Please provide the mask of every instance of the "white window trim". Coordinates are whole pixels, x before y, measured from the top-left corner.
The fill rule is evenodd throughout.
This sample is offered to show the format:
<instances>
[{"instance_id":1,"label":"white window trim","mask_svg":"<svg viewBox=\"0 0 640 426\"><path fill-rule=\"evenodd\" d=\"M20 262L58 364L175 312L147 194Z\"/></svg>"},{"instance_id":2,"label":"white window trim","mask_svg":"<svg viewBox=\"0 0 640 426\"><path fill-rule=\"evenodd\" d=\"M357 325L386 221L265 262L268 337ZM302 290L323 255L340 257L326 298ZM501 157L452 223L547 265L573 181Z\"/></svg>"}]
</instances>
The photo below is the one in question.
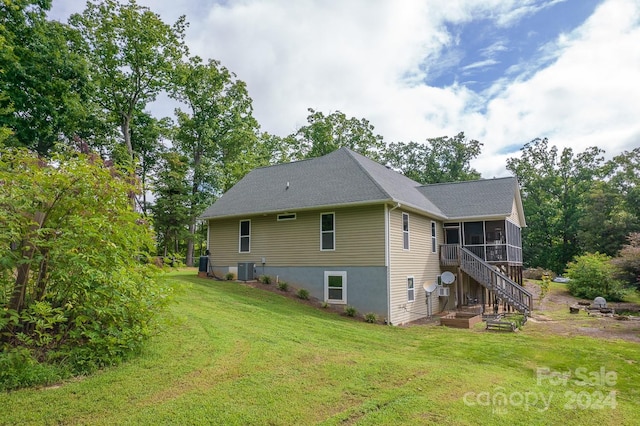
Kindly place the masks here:
<instances>
[{"instance_id":1,"label":"white window trim","mask_svg":"<svg viewBox=\"0 0 640 426\"><path fill-rule=\"evenodd\" d=\"M437 224L435 221L431 221L431 226L430 230L431 236L431 253L437 253L438 246L437 241Z\"/></svg>"},{"instance_id":2,"label":"white window trim","mask_svg":"<svg viewBox=\"0 0 640 426\"><path fill-rule=\"evenodd\" d=\"M238 252L241 253L250 253L251 251L251 232L252 228L251 221L250 219L239 220L239 241ZM249 250L247 251L242 251L242 240L243 236L244 238L248 237L249 241ZM249 234L244 236L242 234L242 222L249 222Z\"/></svg>"},{"instance_id":3,"label":"white window trim","mask_svg":"<svg viewBox=\"0 0 640 426\"><path fill-rule=\"evenodd\" d=\"M413 276L407 276L407 301L410 302L414 302L415 300L415 290L416 292L415 285L415 280ZM410 279L414 287L410 288L409 283ZM409 297L410 291L411 290L412 297L411 298Z\"/></svg>"},{"instance_id":4,"label":"white window trim","mask_svg":"<svg viewBox=\"0 0 640 426\"><path fill-rule=\"evenodd\" d=\"M347 304L347 271L324 271L324 299L327 303L338 304ZM329 276L341 276L343 285L342 288L342 300L334 299L329 299L329 287L328 282Z\"/></svg>"},{"instance_id":5,"label":"white window trim","mask_svg":"<svg viewBox=\"0 0 640 426\"><path fill-rule=\"evenodd\" d=\"M277 221L287 221L296 220L296 213L284 213L282 214L278 214L277 217Z\"/></svg>"},{"instance_id":6,"label":"white window trim","mask_svg":"<svg viewBox=\"0 0 640 426\"><path fill-rule=\"evenodd\" d=\"M336 219L335 212L324 212L320 214L320 251L335 251L336 249ZM322 219L323 215L329 215L327 214L331 214L333 218L333 229L332 233L333 239L333 248L329 249L324 249L323 246L323 240ZM323 231L328 233L330 231Z\"/></svg>"},{"instance_id":7,"label":"white window trim","mask_svg":"<svg viewBox=\"0 0 640 426\"><path fill-rule=\"evenodd\" d=\"M410 251L410 229L411 229L409 213L403 212L402 215L402 219L401 226L403 237L403 250L408 251ZM405 232L404 227L404 219L406 215L407 221L407 229ZM404 246L404 237L405 233L407 236L407 247Z\"/></svg>"}]
</instances>

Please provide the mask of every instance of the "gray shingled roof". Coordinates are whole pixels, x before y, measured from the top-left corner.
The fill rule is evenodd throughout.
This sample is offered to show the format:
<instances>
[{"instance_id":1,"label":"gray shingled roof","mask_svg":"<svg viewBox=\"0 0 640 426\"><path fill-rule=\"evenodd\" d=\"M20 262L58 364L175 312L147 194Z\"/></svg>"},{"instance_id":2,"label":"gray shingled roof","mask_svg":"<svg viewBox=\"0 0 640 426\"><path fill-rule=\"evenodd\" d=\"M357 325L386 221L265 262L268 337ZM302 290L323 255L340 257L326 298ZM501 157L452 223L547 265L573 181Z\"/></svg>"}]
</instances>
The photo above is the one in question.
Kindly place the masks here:
<instances>
[{"instance_id":1,"label":"gray shingled roof","mask_svg":"<svg viewBox=\"0 0 640 426\"><path fill-rule=\"evenodd\" d=\"M420 192L438 206L447 218L454 219L488 216L507 216L511 214L515 195L519 188L516 177L507 177L472 181L426 185L420 188Z\"/></svg>"},{"instance_id":2,"label":"gray shingled roof","mask_svg":"<svg viewBox=\"0 0 640 426\"><path fill-rule=\"evenodd\" d=\"M390 202L398 203L444 219L460 217L459 213L470 217L502 215L510 215L515 189L515 178L511 178L424 186L384 166L346 148L342 148L322 157L256 169L249 173L203 213L202 218L225 217L291 211L312 208L330 207L342 205Z\"/></svg>"}]
</instances>

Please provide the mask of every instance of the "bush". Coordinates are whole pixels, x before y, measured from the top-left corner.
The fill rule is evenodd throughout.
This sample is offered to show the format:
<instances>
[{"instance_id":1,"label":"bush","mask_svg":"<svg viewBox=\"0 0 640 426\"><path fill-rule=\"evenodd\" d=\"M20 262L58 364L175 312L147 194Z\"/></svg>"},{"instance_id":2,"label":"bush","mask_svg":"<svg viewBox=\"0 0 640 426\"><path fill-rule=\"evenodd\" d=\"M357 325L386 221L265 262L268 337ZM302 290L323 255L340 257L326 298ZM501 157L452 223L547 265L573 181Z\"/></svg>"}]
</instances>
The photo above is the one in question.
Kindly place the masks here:
<instances>
[{"instance_id":1,"label":"bush","mask_svg":"<svg viewBox=\"0 0 640 426\"><path fill-rule=\"evenodd\" d=\"M357 313L357 311L353 306L347 305L349 306L345 306L344 311L347 316L351 317L355 317Z\"/></svg>"},{"instance_id":2,"label":"bush","mask_svg":"<svg viewBox=\"0 0 640 426\"><path fill-rule=\"evenodd\" d=\"M270 284L271 282L271 277L267 275L262 275L259 277L259 281L264 284Z\"/></svg>"},{"instance_id":3,"label":"bush","mask_svg":"<svg viewBox=\"0 0 640 426\"><path fill-rule=\"evenodd\" d=\"M616 269L611 262L611 258L604 254L596 253L594 254L587 254L576 257L574 261L570 263L567 268L567 276L571 279L568 283L568 289L571 294L577 297L591 300L599 296L603 297L608 301L620 301L624 296L625 291L621 281L615 279Z\"/></svg>"},{"instance_id":4,"label":"bush","mask_svg":"<svg viewBox=\"0 0 640 426\"><path fill-rule=\"evenodd\" d=\"M546 296L549 291L550 287L551 281L550 275L544 274L542 278L540 285L540 292L539 299L541 303Z\"/></svg>"},{"instance_id":5,"label":"bush","mask_svg":"<svg viewBox=\"0 0 640 426\"><path fill-rule=\"evenodd\" d=\"M278 289L282 291L287 292L288 290L288 283L285 281L280 281L278 284Z\"/></svg>"},{"instance_id":6,"label":"bush","mask_svg":"<svg viewBox=\"0 0 640 426\"><path fill-rule=\"evenodd\" d=\"M225 275L225 279L228 280L234 280L235 278L235 274L233 272L229 272Z\"/></svg>"},{"instance_id":7,"label":"bush","mask_svg":"<svg viewBox=\"0 0 640 426\"><path fill-rule=\"evenodd\" d=\"M298 298L302 299L303 300L308 300L310 296L309 291L303 288L302 288L298 290L296 294Z\"/></svg>"},{"instance_id":8,"label":"bush","mask_svg":"<svg viewBox=\"0 0 640 426\"><path fill-rule=\"evenodd\" d=\"M154 330L154 317L167 303L171 288L157 278L159 271L149 253L154 247L150 223L132 209L129 193L136 193L128 175L105 165L99 157L75 153L56 154L49 163L25 150L0 149L0 222L4 228L0 235L0 338L6 351L16 350L11 358L2 358L6 368L24 377L20 366L31 365L37 373L29 378L19 379L18 383L30 383L46 376L38 366L29 364L31 359L41 362L60 363L61 367L76 373L86 373L100 367L116 363L138 350ZM21 293L29 296L19 300L10 296Z\"/></svg>"},{"instance_id":9,"label":"bush","mask_svg":"<svg viewBox=\"0 0 640 426\"><path fill-rule=\"evenodd\" d=\"M555 278L556 274L552 271L538 267L536 268L528 268L523 271L523 277L527 279L536 280L542 280L543 276L546 275L551 279Z\"/></svg>"},{"instance_id":10,"label":"bush","mask_svg":"<svg viewBox=\"0 0 640 426\"><path fill-rule=\"evenodd\" d=\"M54 365L49 365L38 362L33 355L31 351L26 348L19 347L17 348L10 348L0 352L0 391L7 391L30 386L51 384L67 377L69 373Z\"/></svg>"},{"instance_id":11,"label":"bush","mask_svg":"<svg viewBox=\"0 0 640 426\"><path fill-rule=\"evenodd\" d=\"M376 323L378 319L376 314L371 312L366 314L365 314L364 318L367 323Z\"/></svg>"},{"instance_id":12,"label":"bush","mask_svg":"<svg viewBox=\"0 0 640 426\"><path fill-rule=\"evenodd\" d=\"M322 302L321 306L323 309L327 309L329 307L329 303L327 301L323 301L325 302Z\"/></svg>"}]
</instances>

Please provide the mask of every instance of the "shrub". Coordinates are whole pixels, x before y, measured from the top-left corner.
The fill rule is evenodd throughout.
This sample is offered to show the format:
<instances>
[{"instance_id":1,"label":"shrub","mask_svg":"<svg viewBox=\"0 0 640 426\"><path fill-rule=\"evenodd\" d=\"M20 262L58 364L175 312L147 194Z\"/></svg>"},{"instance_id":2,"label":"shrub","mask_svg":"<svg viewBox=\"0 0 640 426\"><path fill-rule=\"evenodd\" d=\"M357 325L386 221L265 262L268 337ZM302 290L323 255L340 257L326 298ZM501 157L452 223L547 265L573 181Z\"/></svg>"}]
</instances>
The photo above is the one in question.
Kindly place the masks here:
<instances>
[{"instance_id":1,"label":"shrub","mask_svg":"<svg viewBox=\"0 0 640 426\"><path fill-rule=\"evenodd\" d=\"M366 314L365 314L364 318L367 323L376 323L378 319L376 314L371 312Z\"/></svg>"},{"instance_id":2,"label":"shrub","mask_svg":"<svg viewBox=\"0 0 640 426\"><path fill-rule=\"evenodd\" d=\"M23 365L30 365L30 358L43 362L59 362L62 368L78 373L85 373L99 367L114 364L135 352L154 331L154 319L160 308L166 305L171 290L166 282L158 280L158 270L149 254L154 245L150 223L133 209L129 195L136 192L128 175L105 165L98 156L75 153L58 153L48 162L25 150L0 149L0 222L4 228L0 235L0 258L2 262L0 280L0 340L5 343L3 350L17 349L11 359L4 358L5 367L19 375ZM9 295L21 293L29 296L19 300ZM31 383L37 379L32 376L20 383Z\"/></svg>"},{"instance_id":3,"label":"shrub","mask_svg":"<svg viewBox=\"0 0 640 426\"><path fill-rule=\"evenodd\" d=\"M16 389L23 387L53 383L70 375L56 366L39 363L34 357L33 353L26 348L19 347L4 350L0 352L0 391L4 391Z\"/></svg>"},{"instance_id":4,"label":"shrub","mask_svg":"<svg viewBox=\"0 0 640 426\"><path fill-rule=\"evenodd\" d=\"M285 281L280 281L278 284L278 289L282 291L287 292L288 290L288 283Z\"/></svg>"},{"instance_id":5,"label":"shrub","mask_svg":"<svg viewBox=\"0 0 640 426\"><path fill-rule=\"evenodd\" d=\"M357 312L357 311L353 306L347 305L349 306L345 306L344 311L347 316L352 317L356 316Z\"/></svg>"},{"instance_id":6,"label":"shrub","mask_svg":"<svg viewBox=\"0 0 640 426\"><path fill-rule=\"evenodd\" d=\"M303 300L308 300L310 295L308 290L302 288L298 290L296 294L298 298L302 299Z\"/></svg>"},{"instance_id":7,"label":"shrub","mask_svg":"<svg viewBox=\"0 0 640 426\"><path fill-rule=\"evenodd\" d=\"M233 272L229 272L225 275L225 279L228 280L234 280L235 278L235 274Z\"/></svg>"},{"instance_id":8,"label":"shrub","mask_svg":"<svg viewBox=\"0 0 640 426\"><path fill-rule=\"evenodd\" d=\"M550 275L546 274L542 276L542 280L540 284L540 294L539 298L541 302L546 296L550 288L551 280Z\"/></svg>"},{"instance_id":9,"label":"shrub","mask_svg":"<svg viewBox=\"0 0 640 426\"><path fill-rule=\"evenodd\" d=\"M567 270L567 275L570 279L567 287L570 293L574 296L591 300L599 296L603 297L609 301L620 301L624 296L624 288L621 281L615 279L616 267L610 262L611 258L605 254L596 253L577 256L573 262L569 263Z\"/></svg>"},{"instance_id":10,"label":"shrub","mask_svg":"<svg viewBox=\"0 0 640 426\"><path fill-rule=\"evenodd\" d=\"M325 301L323 302L322 302L321 306L323 309L327 309L329 307L329 303Z\"/></svg>"},{"instance_id":11,"label":"shrub","mask_svg":"<svg viewBox=\"0 0 640 426\"><path fill-rule=\"evenodd\" d=\"M536 268L528 268L523 271L523 277L527 279L536 280L542 280L543 276L546 275L551 279L555 278L556 274L552 271L538 267Z\"/></svg>"},{"instance_id":12,"label":"shrub","mask_svg":"<svg viewBox=\"0 0 640 426\"><path fill-rule=\"evenodd\" d=\"M259 281L264 284L270 284L271 282L271 277L267 275L262 275L259 277Z\"/></svg>"}]
</instances>

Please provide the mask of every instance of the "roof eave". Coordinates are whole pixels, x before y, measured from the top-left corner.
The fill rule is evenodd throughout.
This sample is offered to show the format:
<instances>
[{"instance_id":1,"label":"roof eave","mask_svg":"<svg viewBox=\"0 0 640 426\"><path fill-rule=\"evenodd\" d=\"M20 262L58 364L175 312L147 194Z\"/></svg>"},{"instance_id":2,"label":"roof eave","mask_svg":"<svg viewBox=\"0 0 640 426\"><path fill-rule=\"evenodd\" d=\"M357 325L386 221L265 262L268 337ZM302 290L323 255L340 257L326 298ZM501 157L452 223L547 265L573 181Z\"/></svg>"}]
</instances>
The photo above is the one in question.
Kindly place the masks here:
<instances>
[{"instance_id":1,"label":"roof eave","mask_svg":"<svg viewBox=\"0 0 640 426\"><path fill-rule=\"evenodd\" d=\"M199 217L198 220L225 219L253 216L259 216L284 213L292 213L296 212L318 210L336 208L354 207L371 205L386 204L395 202L395 200L389 199L383 199L381 200L371 200L356 202L336 204L330 204L296 208L283 209L260 211L242 213L230 215L206 216Z\"/></svg>"}]
</instances>

